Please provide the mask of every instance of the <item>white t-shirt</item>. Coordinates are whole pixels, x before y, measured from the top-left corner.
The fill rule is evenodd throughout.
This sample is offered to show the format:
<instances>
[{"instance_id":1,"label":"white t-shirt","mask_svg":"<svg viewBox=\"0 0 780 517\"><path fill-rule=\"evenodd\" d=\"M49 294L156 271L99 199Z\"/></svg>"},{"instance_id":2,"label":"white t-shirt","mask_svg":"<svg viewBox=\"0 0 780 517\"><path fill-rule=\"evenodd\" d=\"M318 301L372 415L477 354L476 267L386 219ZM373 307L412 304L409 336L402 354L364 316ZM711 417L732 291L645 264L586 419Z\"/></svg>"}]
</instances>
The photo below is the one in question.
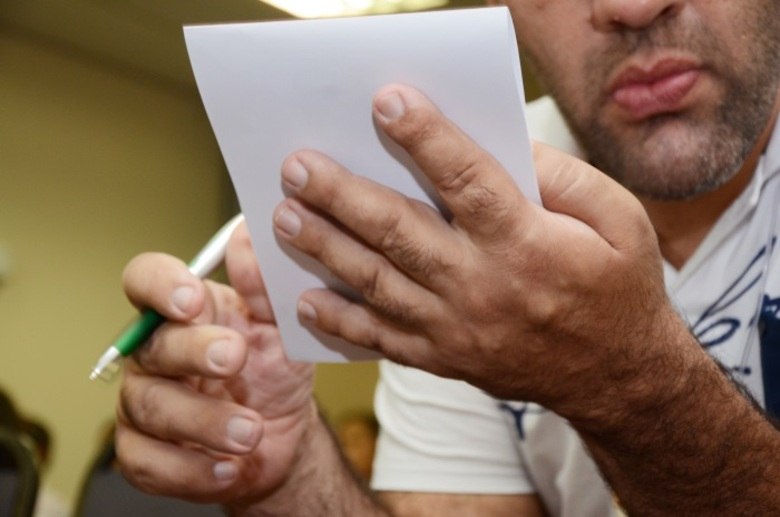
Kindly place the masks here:
<instances>
[{"instance_id":1,"label":"white t-shirt","mask_svg":"<svg viewBox=\"0 0 780 517\"><path fill-rule=\"evenodd\" d=\"M465 382L436 377L428 373L382 361L374 405L382 428L378 443L371 486L378 490L495 494L537 493L551 516L608 516L617 513L608 489L575 432L565 420L536 404L496 400ZM780 130L776 130L750 185L716 223L711 232L681 271L664 264L668 293L703 344L743 380L757 399L780 416L780 267L772 249L780 224ZM581 153L551 99L547 98L529 104L527 116L532 137L576 155Z\"/></svg>"}]
</instances>

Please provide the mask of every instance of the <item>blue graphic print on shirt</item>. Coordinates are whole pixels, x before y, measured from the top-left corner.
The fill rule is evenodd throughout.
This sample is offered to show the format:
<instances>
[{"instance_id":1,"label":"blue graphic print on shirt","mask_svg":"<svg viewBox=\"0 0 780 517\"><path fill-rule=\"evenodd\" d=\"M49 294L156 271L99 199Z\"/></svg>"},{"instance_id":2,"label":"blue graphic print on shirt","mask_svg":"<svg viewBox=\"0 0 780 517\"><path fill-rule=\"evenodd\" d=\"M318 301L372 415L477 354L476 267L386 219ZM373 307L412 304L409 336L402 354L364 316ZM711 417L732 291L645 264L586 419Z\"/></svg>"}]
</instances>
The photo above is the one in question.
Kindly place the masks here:
<instances>
[{"instance_id":1,"label":"blue graphic print on shirt","mask_svg":"<svg viewBox=\"0 0 780 517\"><path fill-rule=\"evenodd\" d=\"M513 417L514 423L520 440L525 440L525 432L523 424L523 419L526 414L531 413L539 414L548 410L536 405L532 406L530 404L525 402L503 401L498 401L498 408L506 412Z\"/></svg>"},{"instance_id":2,"label":"blue graphic print on shirt","mask_svg":"<svg viewBox=\"0 0 780 517\"><path fill-rule=\"evenodd\" d=\"M774 418L780 418L780 298L771 298L765 294L759 319L759 328L761 344L761 358L765 405L767 412Z\"/></svg>"},{"instance_id":3,"label":"blue graphic print on shirt","mask_svg":"<svg viewBox=\"0 0 780 517\"><path fill-rule=\"evenodd\" d=\"M691 330L703 346L707 348L722 344L730 339L742 324L739 318L725 312L754 287L758 284L764 274L763 267L765 257L768 251L765 245L754 257L742 273L737 278L715 302L704 311L697 322L693 324ZM752 319L749 324L754 325ZM740 373L749 374L749 371Z\"/></svg>"},{"instance_id":4,"label":"blue graphic print on shirt","mask_svg":"<svg viewBox=\"0 0 780 517\"><path fill-rule=\"evenodd\" d=\"M755 294L751 291L758 285L764 286L767 273L767 266L778 238L774 237L769 244L762 247L736 279L716 301L704 311L699 319L692 327L693 332L704 347L709 348L725 343L744 325L751 327L757 326L761 352L762 381L764 390L764 405L768 413L774 417L780 417L780 298L772 298L766 293ZM749 293L756 297L758 313L745 322L728 310ZM735 373L747 377L753 373L748 364L729 365ZM759 308L758 303L759 298L761 303Z\"/></svg>"}]
</instances>

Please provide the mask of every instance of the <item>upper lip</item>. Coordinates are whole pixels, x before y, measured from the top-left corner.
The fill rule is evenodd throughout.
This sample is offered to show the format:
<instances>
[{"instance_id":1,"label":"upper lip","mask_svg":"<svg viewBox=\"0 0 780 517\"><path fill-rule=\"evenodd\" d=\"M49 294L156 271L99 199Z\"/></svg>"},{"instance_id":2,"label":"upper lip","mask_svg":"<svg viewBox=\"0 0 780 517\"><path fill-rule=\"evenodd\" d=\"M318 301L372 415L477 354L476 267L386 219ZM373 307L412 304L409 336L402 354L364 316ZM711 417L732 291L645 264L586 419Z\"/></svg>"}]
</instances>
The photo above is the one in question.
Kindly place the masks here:
<instances>
[{"instance_id":1,"label":"upper lip","mask_svg":"<svg viewBox=\"0 0 780 517\"><path fill-rule=\"evenodd\" d=\"M646 63L632 62L627 63L614 72L607 84L608 93L612 94L619 89L634 85L651 84L656 82L664 78L693 70L699 69L701 65L692 59L674 57L661 58Z\"/></svg>"}]
</instances>

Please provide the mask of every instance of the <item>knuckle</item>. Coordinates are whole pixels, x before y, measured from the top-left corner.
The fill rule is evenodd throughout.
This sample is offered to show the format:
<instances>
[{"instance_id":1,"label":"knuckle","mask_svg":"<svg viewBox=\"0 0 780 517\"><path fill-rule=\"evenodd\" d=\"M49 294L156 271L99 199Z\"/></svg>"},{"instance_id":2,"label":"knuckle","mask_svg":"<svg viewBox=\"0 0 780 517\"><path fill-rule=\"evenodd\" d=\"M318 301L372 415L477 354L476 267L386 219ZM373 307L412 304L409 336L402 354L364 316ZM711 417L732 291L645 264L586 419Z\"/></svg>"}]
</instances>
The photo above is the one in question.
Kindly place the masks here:
<instances>
[{"instance_id":1,"label":"knuckle","mask_svg":"<svg viewBox=\"0 0 780 517\"><path fill-rule=\"evenodd\" d=\"M395 252L397 261L412 275L426 278L431 276L436 269L439 269L440 262L428 248L407 240L400 243Z\"/></svg>"},{"instance_id":2,"label":"knuckle","mask_svg":"<svg viewBox=\"0 0 780 517\"><path fill-rule=\"evenodd\" d=\"M127 434L123 428L121 422L119 422L115 433L114 446L117 465L121 474L135 487L147 493L158 495L162 493L158 477L155 473L153 463L148 462L146 455L138 454L126 438Z\"/></svg>"},{"instance_id":3,"label":"knuckle","mask_svg":"<svg viewBox=\"0 0 780 517\"><path fill-rule=\"evenodd\" d=\"M385 290L383 284L388 265L380 263L378 264L375 263L368 267L367 271L362 275L360 285L357 286L359 290L368 301L373 304L379 301L383 297Z\"/></svg>"},{"instance_id":4,"label":"knuckle","mask_svg":"<svg viewBox=\"0 0 780 517\"><path fill-rule=\"evenodd\" d=\"M363 277L363 282L360 287L360 291L371 306L377 313L403 325L408 325L412 323L414 312L410 307L390 294L389 283L392 277L392 266L386 263L383 263L371 268Z\"/></svg>"},{"instance_id":5,"label":"knuckle","mask_svg":"<svg viewBox=\"0 0 780 517\"><path fill-rule=\"evenodd\" d=\"M459 193L474 183L479 176L482 164L475 151L460 153L451 157L447 160L443 166L444 171L441 175L439 181L439 186L442 191L450 193Z\"/></svg>"},{"instance_id":6,"label":"knuckle","mask_svg":"<svg viewBox=\"0 0 780 517\"><path fill-rule=\"evenodd\" d=\"M429 277L437 270L446 268L438 256L427 246L410 237L403 229L403 213L396 212L387 216L379 225L381 238L378 247L386 253L392 261L400 266L408 273L414 276Z\"/></svg>"},{"instance_id":7,"label":"knuckle","mask_svg":"<svg viewBox=\"0 0 780 517\"><path fill-rule=\"evenodd\" d=\"M469 215L475 218L488 214L495 218L499 216L495 212L496 207L499 206L497 193L485 185L479 184L473 185L463 191L463 197L465 201L465 207Z\"/></svg>"},{"instance_id":8,"label":"knuckle","mask_svg":"<svg viewBox=\"0 0 780 517\"><path fill-rule=\"evenodd\" d=\"M403 327L409 327L414 325L417 319L415 312L411 307L394 299L386 298L375 304L376 310L382 314L386 315L394 322Z\"/></svg>"},{"instance_id":9,"label":"knuckle","mask_svg":"<svg viewBox=\"0 0 780 517\"><path fill-rule=\"evenodd\" d=\"M161 402L163 398L162 387L159 383L142 383L124 382L120 390L120 397L122 410L127 419L135 428L153 432L161 437L167 437L170 433L169 426L166 422L165 411L160 409L165 407Z\"/></svg>"},{"instance_id":10,"label":"knuckle","mask_svg":"<svg viewBox=\"0 0 780 517\"><path fill-rule=\"evenodd\" d=\"M139 366L145 371L150 372L158 370L161 357L166 353L166 342L170 333L169 324L166 324L155 331L145 345L140 347L134 354L134 358Z\"/></svg>"},{"instance_id":11,"label":"knuckle","mask_svg":"<svg viewBox=\"0 0 780 517\"><path fill-rule=\"evenodd\" d=\"M120 449L117 447L117 456L120 472L133 486L146 493L153 495L161 495L165 492L160 488L160 483L150 465L143 462L136 461L130 456L126 456L120 453Z\"/></svg>"},{"instance_id":12,"label":"knuckle","mask_svg":"<svg viewBox=\"0 0 780 517\"><path fill-rule=\"evenodd\" d=\"M119 401L117 409L118 416L123 417L131 426L138 428L138 421L136 409L136 396L137 389L130 377L126 377L120 386Z\"/></svg>"},{"instance_id":13,"label":"knuckle","mask_svg":"<svg viewBox=\"0 0 780 517\"><path fill-rule=\"evenodd\" d=\"M463 210L472 218L496 217L496 212L499 208L502 216L507 210L501 207L500 201L502 197L491 187L479 179L487 168L486 164L480 152L473 150L451 158L442 167L443 172L438 181L438 187L444 196L458 196Z\"/></svg>"},{"instance_id":14,"label":"knuckle","mask_svg":"<svg viewBox=\"0 0 780 517\"><path fill-rule=\"evenodd\" d=\"M653 245L656 245L656 232L644 208L638 199L630 195L627 200L627 207L625 212L627 228L641 240L646 240L649 236Z\"/></svg>"},{"instance_id":15,"label":"knuckle","mask_svg":"<svg viewBox=\"0 0 780 517\"><path fill-rule=\"evenodd\" d=\"M400 229L403 216L401 211L394 211L396 212L389 213L379 221L377 225L379 230L380 237L379 248L385 250L391 250L398 246L398 243L404 240L403 234Z\"/></svg>"},{"instance_id":16,"label":"knuckle","mask_svg":"<svg viewBox=\"0 0 780 517\"><path fill-rule=\"evenodd\" d=\"M568 300L568 296L562 296L563 290L550 292L551 291L539 290L530 300L526 307L526 318L531 328L536 329L543 330L556 328L562 314L567 313L565 305L567 305Z\"/></svg>"},{"instance_id":17,"label":"knuckle","mask_svg":"<svg viewBox=\"0 0 780 517\"><path fill-rule=\"evenodd\" d=\"M363 340L367 347L373 350L385 350L385 341L383 338L382 334L377 326L369 326L366 330L366 334Z\"/></svg>"},{"instance_id":18,"label":"knuckle","mask_svg":"<svg viewBox=\"0 0 780 517\"><path fill-rule=\"evenodd\" d=\"M158 383L154 383L144 390L138 408L145 422L152 424L161 438L168 438L173 436L172 429L173 431L172 420L168 417L168 413L164 408L168 407L164 402L164 393L163 386Z\"/></svg>"}]
</instances>

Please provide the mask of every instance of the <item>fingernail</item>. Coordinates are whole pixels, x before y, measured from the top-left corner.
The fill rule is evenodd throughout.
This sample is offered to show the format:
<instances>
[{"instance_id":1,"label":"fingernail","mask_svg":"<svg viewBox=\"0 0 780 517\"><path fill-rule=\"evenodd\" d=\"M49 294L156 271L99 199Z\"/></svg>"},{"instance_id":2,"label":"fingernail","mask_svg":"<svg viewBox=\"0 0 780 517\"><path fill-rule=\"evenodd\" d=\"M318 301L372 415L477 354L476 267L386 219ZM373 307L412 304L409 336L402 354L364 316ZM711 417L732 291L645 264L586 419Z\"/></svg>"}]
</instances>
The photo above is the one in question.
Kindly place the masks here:
<instances>
[{"instance_id":1,"label":"fingernail","mask_svg":"<svg viewBox=\"0 0 780 517\"><path fill-rule=\"evenodd\" d=\"M207 358L210 363L211 368L214 370L222 370L227 366L229 354L229 342L226 340L219 340L210 344L207 349Z\"/></svg>"},{"instance_id":2,"label":"fingernail","mask_svg":"<svg viewBox=\"0 0 780 517\"><path fill-rule=\"evenodd\" d=\"M246 418L237 416L230 419L227 425L227 434L230 440L242 446L252 446L254 443L254 438L256 426L255 422Z\"/></svg>"},{"instance_id":3,"label":"fingernail","mask_svg":"<svg viewBox=\"0 0 780 517\"><path fill-rule=\"evenodd\" d=\"M394 91L379 97L375 100L375 105L377 110L386 120L391 121L400 118L404 113L405 109L405 105L402 98L398 92Z\"/></svg>"},{"instance_id":4,"label":"fingernail","mask_svg":"<svg viewBox=\"0 0 780 517\"><path fill-rule=\"evenodd\" d=\"M291 188L298 190L304 187L308 180L308 172L298 159L294 159L287 163L282 172L283 179Z\"/></svg>"},{"instance_id":5,"label":"fingernail","mask_svg":"<svg viewBox=\"0 0 780 517\"><path fill-rule=\"evenodd\" d=\"M315 308L309 303L305 301L299 301L298 306L298 311L301 317L305 320L312 321L316 321L317 315Z\"/></svg>"},{"instance_id":6,"label":"fingernail","mask_svg":"<svg viewBox=\"0 0 780 517\"><path fill-rule=\"evenodd\" d=\"M289 237L296 237L301 228L301 221L298 215L290 209L284 206L277 214L274 221L278 229Z\"/></svg>"},{"instance_id":7,"label":"fingernail","mask_svg":"<svg viewBox=\"0 0 780 517\"><path fill-rule=\"evenodd\" d=\"M216 479L220 481L228 481L232 480L236 478L238 473L237 466L232 462L228 461L224 461L215 464L213 468L213 473Z\"/></svg>"},{"instance_id":8,"label":"fingernail","mask_svg":"<svg viewBox=\"0 0 780 517\"><path fill-rule=\"evenodd\" d=\"M174 290L171 296L171 300L174 306L181 312L186 313L190 305L195 291L193 287L189 286L182 286Z\"/></svg>"}]
</instances>

